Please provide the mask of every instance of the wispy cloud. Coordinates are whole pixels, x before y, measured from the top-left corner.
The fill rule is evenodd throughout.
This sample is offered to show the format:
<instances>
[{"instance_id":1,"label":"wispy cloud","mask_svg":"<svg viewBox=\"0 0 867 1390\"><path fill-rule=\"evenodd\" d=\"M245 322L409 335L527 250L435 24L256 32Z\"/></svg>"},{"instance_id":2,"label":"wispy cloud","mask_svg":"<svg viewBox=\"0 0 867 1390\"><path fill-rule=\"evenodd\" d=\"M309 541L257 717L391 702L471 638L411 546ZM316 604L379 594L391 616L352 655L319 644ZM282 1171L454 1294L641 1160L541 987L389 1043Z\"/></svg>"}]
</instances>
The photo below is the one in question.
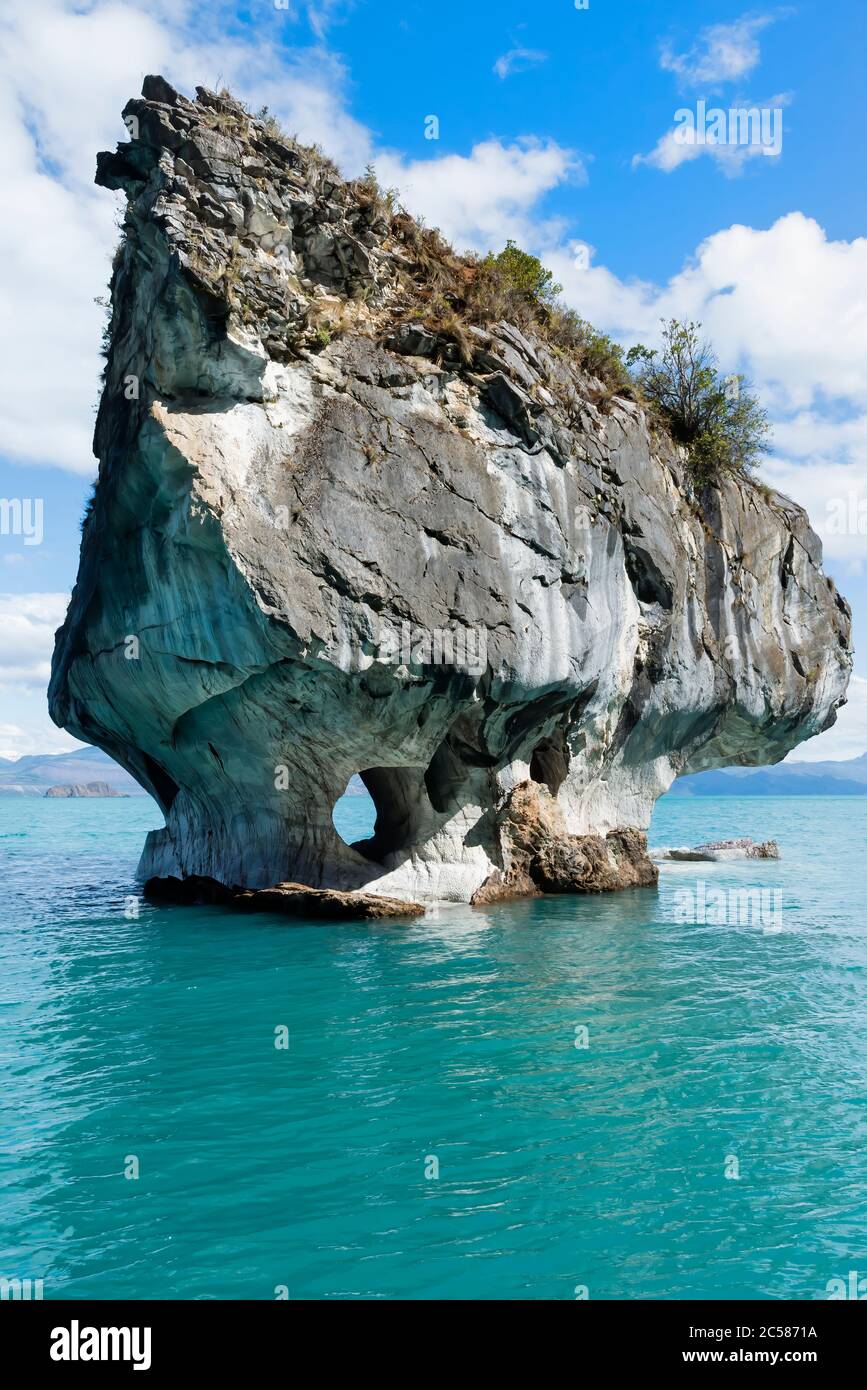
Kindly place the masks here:
<instances>
[{"instance_id":1,"label":"wispy cloud","mask_svg":"<svg viewBox=\"0 0 867 1390\"><path fill-rule=\"evenodd\" d=\"M674 73L684 86L712 88L717 84L738 81L756 68L760 60L759 33L777 19L777 13L752 16L746 15L729 24L722 23L704 27L692 47L683 53L676 53L670 44L663 44L659 63L663 69Z\"/></svg>"},{"instance_id":2,"label":"wispy cloud","mask_svg":"<svg viewBox=\"0 0 867 1390\"><path fill-rule=\"evenodd\" d=\"M540 65L547 61L549 56L546 52L529 48L516 47L501 55L494 64L493 70L502 80L514 74Z\"/></svg>"},{"instance_id":3,"label":"wispy cloud","mask_svg":"<svg viewBox=\"0 0 867 1390\"><path fill-rule=\"evenodd\" d=\"M747 14L732 22L710 25L701 30L695 43L685 52L676 53L670 42L661 48L660 67L676 75L680 89L698 89L705 93L702 104L711 105L705 98L719 92L725 85L740 82L759 65L761 54L758 35L778 19L790 13L789 8L780 8L771 13ZM720 138L704 139L701 130L677 124L680 118L691 113L675 112L675 126L663 133L651 151L633 156L632 167L644 164L668 173L704 155L712 159L727 177L737 176L756 156L777 157L782 151L781 111L791 100L790 94L780 94L761 104L730 98L730 104L746 115L757 108L769 114L780 136L744 139L726 133Z\"/></svg>"},{"instance_id":4,"label":"wispy cloud","mask_svg":"<svg viewBox=\"0 0 867 1390\"><path fill-rule=\"evenodd\" d=\"M649 153L633 155L632 166L647 165L669 174L685 163L706 156L713 160L727 177L735 177L741 173L748 161L757 157L778 158L782 152L782 111L792 102L790 93L779 93L760 103L743 102L724 110L699 103L695 111L684 109L675 113L675 125L663 134ZM722 131L722 138L714 138L714 122L718 117ZM746 131L751 138L740 138Z\"/></svg>"},{"instance_id":5,"label":"wispy cloud","mask_svg":"<svg viewBox=\"0 0 867 1390\"><path fill-rule=\"evenodd\" d=\"M355 0L310 0L307 6L307 12L308 20L313 31L319 39L324 39L328 28L348 17L348 13L354 6Z\"/></svg>"}]
</instances>

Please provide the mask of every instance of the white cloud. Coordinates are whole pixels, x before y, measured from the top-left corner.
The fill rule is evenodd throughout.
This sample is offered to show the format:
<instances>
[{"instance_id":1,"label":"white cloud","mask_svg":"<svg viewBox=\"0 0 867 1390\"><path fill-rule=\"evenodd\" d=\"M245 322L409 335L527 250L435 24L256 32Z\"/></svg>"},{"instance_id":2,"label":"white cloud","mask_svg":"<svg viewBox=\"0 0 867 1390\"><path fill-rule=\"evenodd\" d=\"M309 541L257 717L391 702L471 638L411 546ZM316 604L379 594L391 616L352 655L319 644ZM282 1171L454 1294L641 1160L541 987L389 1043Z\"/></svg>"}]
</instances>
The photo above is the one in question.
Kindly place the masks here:
<instances>
[{"instance_id":1,"label":"white cloud","mask_svg":"<svg viewBox=\"0 0 867 1390\"><path fill-rule=\"evenodd\" d=\"M22 741L27 738L26 732L17 725L8 723L0 723L0 757L13 758L20 756L18 749Z\"/></svg>"},{"instance_id":2,"label":"white cloud","mask_svg":"<svg viewBox=\"0 0 867 1390\"><path fill-rule=\"evenodd\" d=\"M705 27L700 33L697 41L686 53L676 54L670 44L663 45L660 60L661 67L674 73L684 85L712 87L716 84L736 81L751 72L758 65L761 55L757 35L773 21L774 15L745 16L731 23L721 23Z\"/></svg>"},{"instance_id":3,"label":"white cloud","mask_svg":"<svg viewBox=\"0 0 867 1390\"><path fill-rule=\"evenodd\" d=\"M620 280L604 267L576 268L568 250L561 247L545 253L545 259L566 289L566 297L600 327L629 342L656 340L661 318L689 318L701 321L726 370L746 370L778 417L836 400L854 406L867 404L867 238L831 242L817 221L794 211L762 230L736 224L705 239L679 272L661 286L648 282Z\"/></svg>"},{"instance_id":4,"label":"white cloud","mask_svg":"<svg viewBox=\"0 0 867 1390\"><path fill-rule=\"evenodd\" d=\"M515 73L521 72L540 65L547 61L549 55L545 52L538 50L516 47L501 55L494 64L493 70L502 80Z\"/></svg>"},{"instance_id":5,"label":"white cloud","mask_svg":"<svg viewBox=\"0 0 867 1390\"><path fill-rule=\"evenodd\" d=\"M4 709L6 713L16 715L21 718L23 724L14 722L0 723L0 758L16 760L25 755L62 753L86 746L55 726L49 718L44 697L35 708L31 694L28 706L16 697L15 691L10 695L0 686L4 696Z\"/></svg>"},{"instance_id":6,"label":"white cloud","mask_svg":"<svg viewBox=\"0 0 867 1390\"><path fill-rule=\"evenodd\" d=\"M853 674L848 689L848 702L837 713L837 721L831 729L799 745L787 758L788 763L844 760L859 757L867 750L867 679Z\"/></svg>"},{"instance_id":7,"label":"white cloud","mask_svg":"<svg viewBox=\"0 0 867 1390\"><path fill-rule=\"evenodd\" d=\"M555 240L562 234L562 226L558 221L539 222L535 207L546 193L568 179L583 180L586 176L578 156L554 142L525 138L506 145L494 139L477 144L468 156L451 154L428 160L406 161L392 152L377 157L376 170L381 182L398 188L410 211L437 227L461 249L500 249L510 237L524 245Z\"/></svg>"},{"instance_id":8,"label":"white cloud","mask_svg":"<svg viewBox=\"0 0 867 1390\"><path fill-rule=\"evenodd\" d=\"M847 437L860 431L862 438L867 427L867 415L841 426L827 420L822 426L821 417L812 416L821 439L814 452L798 450L800 461L796 462L790 457L772 456L762 466L762 476L785 495L793 496L807 510L814 528L821 538L825 557L844 563L852 573L860 573L867 558L867 449L862 443L849 446ZM801 416L794 420L778 423L775 432L777 436L790 434L795 438Z\"/></svg>"},{"instance_id":9,"label":"white cloud","mask_svg":"<svg viewBox=\"0 0 867 1390\"><path fill-rule=\"evenodd\" d=\"M682 108L674 114L675 125L660 138L651 152L632 156L633 168L644 164L669 174L683 164L705 156L714 160L727 177L735 177L742 173L748 161L757 158L779 159L783 146L783 111L792 98L782 92L761 103L739 102L728 108L708 107L698 103L696 109Z\"/></svg>"},{"instance_id":10,"label":"white cloud","mask_svg":"<svg viewBox=\"0 0 867 1390\"><path fill-rule=\"evenodd\" d=\"M281 31L264 25L255 45L231 39L208 40L221 6L208 7L208 25L200 24L201 8L191 3L76 3L72 0L29 0L29 4L7 9L0 18L0 168L7 211L0 223L0 314L7 328L0 350L0 450L23 462L48 463L88 475L94 471L91 441L101 362L98 354L104 312L93 300L105 292L116 239L115 211L121 199L93 186L96 153L127 137L119 113L147 72L162 72L188 93L197 83L230 85L256 106L265 104L302 140L322 142L348 172L359 172L371 156L371 134L344 109L345 71L337 59L317 48L300 55L274 46Z\"/></svg>"},{"instance_id":11,"label":"white cloud","mask_svg":"<svg viewBox=\"0 0 867 1390\"><path fill-rule=\"evenodd\" d=\"M0 594L0 697L4 719L0 726L0 757L15 758L29 753L60 752L80 746L79 742L54 726L48 715L45 695L56 628L61 624L65 615L69 597L66 593L33 593L20 595Z\"/></svg>"},{"instance_id":12,"label":"white cloud","mask_svg":"<svg viewBox=\"0 0 867 1390\"><path fill-rule=\"evenodd\" d=\"M705 27L692 47L684 53L676 53L669 42L661 50L660 67L675 74L681 87L702 89L707 95L719 90L723 84L738 82L753 71L761 61L758 34L787 11L779 10L775 14L745 15L731 23L720 23ZM730 103L730 107L748 110L757 107L774 112L774 139L764 136L761 142L743 143L730 135L719 141L706 141L678 123L676 113L674 126L663 134L649 153L633 156L633 167L644 164L668 173L703 156L712 159L726 176L733 177L742 172L748 162L758 157L779 158L782 146L782 110L791 99L787 93L759 103L738 100Z\"/></svg>"},{"instance_id":13,"label":"white cloud","mask_svg":"<svg viewBox=\"0 0 867 1390\"><path fill-rule=\"evenodd\" d=\"M44 687L48 679L55 632L63 621L70 595L62 593L33 593L29 594L0 594L0 682L39 689Z\"/></svg>"}]
</instances>

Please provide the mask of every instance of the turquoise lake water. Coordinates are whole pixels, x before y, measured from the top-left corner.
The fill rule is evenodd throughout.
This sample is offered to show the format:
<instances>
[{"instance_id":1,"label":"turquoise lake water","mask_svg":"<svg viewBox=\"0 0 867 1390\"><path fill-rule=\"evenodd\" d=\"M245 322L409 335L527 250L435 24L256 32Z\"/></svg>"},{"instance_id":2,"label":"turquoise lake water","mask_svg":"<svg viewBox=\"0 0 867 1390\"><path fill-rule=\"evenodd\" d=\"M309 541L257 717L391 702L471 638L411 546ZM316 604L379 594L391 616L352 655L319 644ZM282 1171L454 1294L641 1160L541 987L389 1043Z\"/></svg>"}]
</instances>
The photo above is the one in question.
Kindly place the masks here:
<instances>
[{"instance_id":1,"label":"turquoise lake water","mask_svg":"<svg viewBox=\"0 0 867 1390\"><path fill-rule=\"evenodd\" d=\"M825 1298L828 1280L867 1273L867 799L664 799L657 808L650 842L677 845L736 834L780 840L781 863L668 866L654 889L600 898L555 898L485 910L451 907L409 924L300 925L206 908L134 908L134 871L146 830L162 822L151 801L52 801L0 799L0 1114L0 1276L43 1278L45 1298L375 1298L573 1299L585 1287L591 1298ZM683 903L719 888L768 889L782 913L761 921L686 922ZM365 832L366 801L346 797L336 813L345 839Z\"/></svg>"}]
</instances>

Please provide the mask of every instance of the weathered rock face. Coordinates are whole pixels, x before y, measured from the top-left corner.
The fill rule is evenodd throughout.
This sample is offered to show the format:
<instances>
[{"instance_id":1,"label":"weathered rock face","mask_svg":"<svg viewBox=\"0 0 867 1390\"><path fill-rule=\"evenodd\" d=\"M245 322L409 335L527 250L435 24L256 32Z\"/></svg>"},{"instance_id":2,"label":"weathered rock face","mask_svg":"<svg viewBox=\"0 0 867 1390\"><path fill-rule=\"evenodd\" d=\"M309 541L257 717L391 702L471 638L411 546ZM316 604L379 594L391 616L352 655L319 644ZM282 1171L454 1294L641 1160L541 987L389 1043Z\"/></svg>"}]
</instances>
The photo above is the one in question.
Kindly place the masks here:
<instances>
[{"instance_id":1,"label":"weathered rock face","mask_svg":"<svg viewBox=\"0 0 867 1390\"><path fill-rule=\"evenodd\" d=\"M634 829L614 829L605 836L569 834L563 812L546 786L528 780L518 784L506 798L497 815L496 839L503 867L494 871L475 893L471 902L479 905L513 897L535 896L542 893L599 892L656 885L659 871L647 855L646 836Z\"/></svg>"},{"instance_id":2,"label":"weathered rock face","mask_svg":"<svg viewBox=\"0 0 867 1390\"><path fill-rule=\"evenodd\" d=\"M190 103L154 77L124 112L136 138L99 158L97 182L127 193L125 237L113 271L111 345L96 433L101 478L84 532L79 578L55 654L49 702L54 721L117 758L162 805L167 827L148 836L143 875L203 876L252 888L287 882L421 899L483 900L509 891L602 888L653 881L641 838L655 800L678 774L733 763L770 763L833 722L850 670L848 607L822 572L820 544L797 505L740 480L692 498L681 454L628 399L598 402L601 391L551 348L505 324L469 331L461 349L416 322L406 284L424 275L405 228L366 183L344 184L321 158L286 144L229 101L203 91ZM378 807L374 839L354 849L332 828L332 805L359 770Z\"/></svg>"}]
</instances>

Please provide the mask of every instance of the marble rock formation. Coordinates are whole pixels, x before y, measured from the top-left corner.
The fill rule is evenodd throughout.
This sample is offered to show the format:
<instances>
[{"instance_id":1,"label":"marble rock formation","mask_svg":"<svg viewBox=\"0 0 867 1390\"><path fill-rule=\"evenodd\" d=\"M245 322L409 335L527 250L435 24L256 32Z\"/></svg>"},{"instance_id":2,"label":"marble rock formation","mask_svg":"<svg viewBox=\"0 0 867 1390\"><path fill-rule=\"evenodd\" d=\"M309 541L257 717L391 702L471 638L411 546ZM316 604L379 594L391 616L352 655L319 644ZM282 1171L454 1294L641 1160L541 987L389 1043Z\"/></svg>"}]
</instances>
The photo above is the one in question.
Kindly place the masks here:
<instances>
[{"instance_id":1,"label":"marble rock formation","mask_svg":"<svg viewBox=\"0 0 867 1390\"><path fill-rule=\"evenodd\" d=\"M428 236L365 180L345 181L318 151L301 148L228 97L200 89L192 102L152 76L123 112L132 139L98 158L97 183L126 195L124 233L113 267L110 342L95 441L100 477L83 533L79 576L54 656L49 708L56 723L112 755L158 800L166 827L149 834L140 869L144 877L203 877L249 889L288 883L427 901L485 901L519 892L599 890L654 882L643 834L655 801L677 775L730 764L769 764L833 722L851 670L849 609L822 571L820 544L800 507L744 477L694 495L683 454L632 400L613 395L539 335L501 321L438 334L418 307L437 279ZM332 806L358 771L377 806L375 834L353 847L332 826Z\"/></svg>"}]
</instances>

